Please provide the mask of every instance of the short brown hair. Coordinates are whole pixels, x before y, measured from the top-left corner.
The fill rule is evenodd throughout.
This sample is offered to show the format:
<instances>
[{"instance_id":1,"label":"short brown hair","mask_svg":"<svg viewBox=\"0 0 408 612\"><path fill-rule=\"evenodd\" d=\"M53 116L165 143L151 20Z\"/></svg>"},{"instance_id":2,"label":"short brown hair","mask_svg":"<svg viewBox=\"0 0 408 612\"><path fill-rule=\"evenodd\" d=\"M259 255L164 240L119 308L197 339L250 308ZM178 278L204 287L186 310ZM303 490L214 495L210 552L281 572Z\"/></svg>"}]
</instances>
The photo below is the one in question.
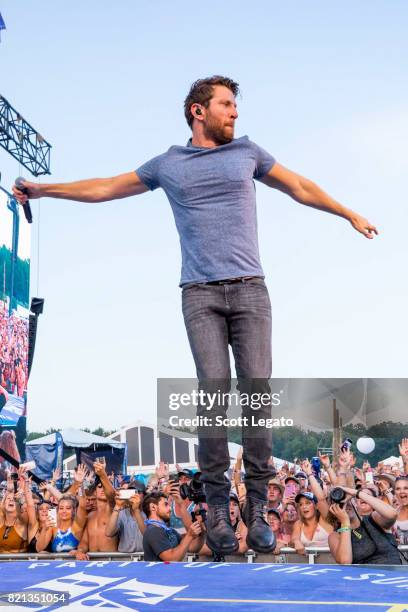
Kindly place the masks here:
<instances>
[{"instance_id":1,"label":"short brown hair","mask_svg":"<svg viewBox=\"0 0 408 612\"><path fill-rule=\"evenodd\" d=\"M191 105L197 103L207 108L213 95L213 87L216 85L224 86L231 90L235 98L239 92L239 84L228 77L224 77L219 75L214 75L214 76L196 80L191 86L188 94L184 102L184 113L189 127L192 128L193 120L194 118L191 112Z\"/></svg>"},{"instance_id":2,"label":"short brown hair","mask_svg":"<svg viewBox=\"0 0 408 612\"><path fill-rule=\"evenodd\" d=\"M143 500L142 505L142 509L146 516L149 517L151 513L150 503L151 504L158 504L162 498L167 499L169 499L167 495L161 492L155 492L157 493L152 493L146 496Z\"/></svg>"}]
</instances>

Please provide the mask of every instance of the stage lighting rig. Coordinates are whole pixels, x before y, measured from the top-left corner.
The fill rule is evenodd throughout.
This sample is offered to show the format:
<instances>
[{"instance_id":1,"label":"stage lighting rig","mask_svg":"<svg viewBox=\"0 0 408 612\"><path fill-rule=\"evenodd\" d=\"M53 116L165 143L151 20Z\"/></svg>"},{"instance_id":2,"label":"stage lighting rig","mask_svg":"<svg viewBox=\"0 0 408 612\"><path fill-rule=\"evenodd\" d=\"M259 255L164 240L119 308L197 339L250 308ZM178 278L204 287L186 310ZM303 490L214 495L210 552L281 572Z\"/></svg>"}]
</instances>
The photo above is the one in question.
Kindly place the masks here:
<instances>
[{"instance_id":1,"label":"stage lighting rig","mask_svg":"<svg viewBox=\"0 0 408 612\"><path fill-rule=\"evenodd\" d=\"M23 117L1 94L0 96L0 145L34 176L50 174L50 152L51 146Z\"/></svg>"}]
</instances>

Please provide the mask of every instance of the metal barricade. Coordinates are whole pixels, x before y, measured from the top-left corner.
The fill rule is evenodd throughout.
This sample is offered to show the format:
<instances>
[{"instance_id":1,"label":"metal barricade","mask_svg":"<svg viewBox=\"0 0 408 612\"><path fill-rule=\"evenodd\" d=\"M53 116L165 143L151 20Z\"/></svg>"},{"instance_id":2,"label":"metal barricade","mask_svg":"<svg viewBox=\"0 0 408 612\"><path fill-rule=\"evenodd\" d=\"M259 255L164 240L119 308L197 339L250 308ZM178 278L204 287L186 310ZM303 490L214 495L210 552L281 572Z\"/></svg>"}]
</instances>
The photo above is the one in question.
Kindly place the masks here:
<instances>
[{"instance_id":1,"label":"metal barricade","mask_svg":"<svg viewBox=\"0 0 408 612\"><path fill-rule=\"evenodd\" d=\"M225 561L229 563L294 563L299 564L303 563L308 564L337 564L332 556L328 547L305 547L305 555L298 554L294 548L286 547L281 549L279 555L267 554L259 554L252 550L248 550L244 555L229 555L225 556ZM0 562L11 561L35 561L66 560L75 561L75 556L70 553L4 553L0 555ZM145 560L143 552L126 553L116 552L88 552L89 561L118 561L127 562L131 561L136 562ZM200 556L196 553L187 553L184 562L211 562L213 558L205 556ZM408 553L408 545L402 545L397 548L404 553Z\"/></svg>"}]
</instances>

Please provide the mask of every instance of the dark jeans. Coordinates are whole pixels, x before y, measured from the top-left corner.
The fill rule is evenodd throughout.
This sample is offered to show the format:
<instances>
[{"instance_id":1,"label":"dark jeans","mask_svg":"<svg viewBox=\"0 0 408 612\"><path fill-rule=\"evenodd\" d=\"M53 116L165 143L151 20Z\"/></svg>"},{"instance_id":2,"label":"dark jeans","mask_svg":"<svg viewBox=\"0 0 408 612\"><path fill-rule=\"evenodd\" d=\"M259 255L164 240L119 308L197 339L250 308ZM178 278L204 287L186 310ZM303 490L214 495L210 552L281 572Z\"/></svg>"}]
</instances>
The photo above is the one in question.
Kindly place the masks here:
<instances>
[{"instance_id":1,"label":"dark jeans","mask_svg":"<svg viewBox=\"0 0 408 612\"><path fill-rule=\"evenodd\" d=\"M256 278L238 283L221 285L196 284L185 287L182 292L182 308L187 332L196 367L200 388L212 392L220 391L229 393L231 384L231 373L229 353L229 343L232 348L240 392L270 393L268 380L271 375L271 307L267 287L262 279ZM230 484L224 474L230 466L226 427L208 428L198 428L199 445L198 457L208 503L213 505L228 503ZM255 427L242 427L243 460L246 474L245 481L248 496L266 501L267 482L274 475L268 464L271 453L271 429ZM249 408L243 408L243 416L258 418L271 418L271 408L270 403L255 412ZM227 408L223 405L216 405L211 413L225 416ZM199 406L197 414L206 414L205 406Z\"/></svg>"}]
</instances>

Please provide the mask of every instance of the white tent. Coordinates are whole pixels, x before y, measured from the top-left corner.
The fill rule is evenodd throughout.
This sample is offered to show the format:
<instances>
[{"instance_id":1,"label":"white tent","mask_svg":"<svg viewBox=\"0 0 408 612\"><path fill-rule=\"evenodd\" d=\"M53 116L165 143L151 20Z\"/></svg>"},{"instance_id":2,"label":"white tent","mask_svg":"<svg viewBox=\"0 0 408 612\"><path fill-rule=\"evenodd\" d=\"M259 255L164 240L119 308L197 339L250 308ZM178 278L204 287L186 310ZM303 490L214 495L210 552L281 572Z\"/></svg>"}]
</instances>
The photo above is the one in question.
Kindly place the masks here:
<instances>
[{"instance_id":1,"label":"white tent","mask_svg":"<svg viewBox=\"0 0 408 612\"><path fill-rule=\"evenodd\" d=\"M403 463L401 457L391 456L386 459L382 461L383 464L393 466L398 465L399 467L403 467Z\"/></svg>"},{"instance_id":2,"label":"white tent","mask_svg":"<svg viewBox=\"0 0 408 612\"><path fill-rule=\"evenodd\" d=\"M94 434L77 429L71 428L67 428L60 431L63 440L64 446L82 448L88 448L94 444L102 444L111 446L113 448L124 448L125 443L106 437L99 436ZM52 445L56 443L56 432L39 438L37 438L26 443L27 446L42 445L46 444Z\"/></svg>"}]
</instances>

